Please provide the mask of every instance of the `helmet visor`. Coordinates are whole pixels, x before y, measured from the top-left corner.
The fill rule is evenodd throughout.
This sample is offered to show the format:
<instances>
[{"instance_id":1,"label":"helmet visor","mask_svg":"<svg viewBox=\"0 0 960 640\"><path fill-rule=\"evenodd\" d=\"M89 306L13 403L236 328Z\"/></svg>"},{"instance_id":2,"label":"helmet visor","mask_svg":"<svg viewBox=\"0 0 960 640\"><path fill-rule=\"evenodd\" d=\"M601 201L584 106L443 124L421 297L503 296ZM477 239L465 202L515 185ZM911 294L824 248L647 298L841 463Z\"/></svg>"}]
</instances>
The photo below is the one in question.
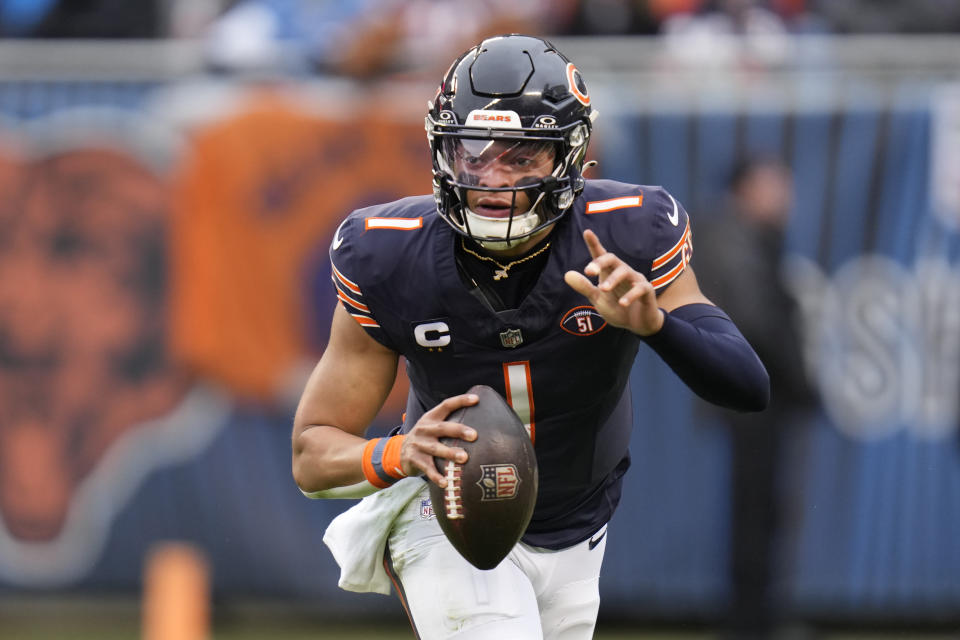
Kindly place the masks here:
<instances>
[{"instance_id":1,"label":"helmet visor","mask_svg":"<svg viewBox=\"0 0 960 640\"><path fill-rule=\"evenodd\" d=\"M536 141L477 139L448 137L443 140L441 148L443 162L456 181L464 185L492 188L512 188L537 183L552 172L556 163L556 144L551 142Z\"/></svg>"}]
</instances>

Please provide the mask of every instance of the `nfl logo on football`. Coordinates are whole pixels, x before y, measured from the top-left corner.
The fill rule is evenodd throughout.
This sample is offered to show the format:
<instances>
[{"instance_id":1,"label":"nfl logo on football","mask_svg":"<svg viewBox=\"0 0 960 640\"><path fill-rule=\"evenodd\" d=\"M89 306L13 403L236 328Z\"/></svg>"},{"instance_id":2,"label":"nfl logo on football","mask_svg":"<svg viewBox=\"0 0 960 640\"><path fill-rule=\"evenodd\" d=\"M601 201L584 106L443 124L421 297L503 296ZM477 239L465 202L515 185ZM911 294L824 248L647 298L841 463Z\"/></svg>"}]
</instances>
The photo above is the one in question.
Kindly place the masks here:
<instances>
[{"instance_id":1,"label":"nfl logo on football","mask_svg":"<svg viewBox=\"0 0 960 640\"><path fill-rule=\"evenodd\" d=\"M482 501L491 501L513 499L516 495L520 480L516 467L511 464L503 464L499 465L481 465L481 478L476 484L482 488Z\"/></svg>"}]
</instances>

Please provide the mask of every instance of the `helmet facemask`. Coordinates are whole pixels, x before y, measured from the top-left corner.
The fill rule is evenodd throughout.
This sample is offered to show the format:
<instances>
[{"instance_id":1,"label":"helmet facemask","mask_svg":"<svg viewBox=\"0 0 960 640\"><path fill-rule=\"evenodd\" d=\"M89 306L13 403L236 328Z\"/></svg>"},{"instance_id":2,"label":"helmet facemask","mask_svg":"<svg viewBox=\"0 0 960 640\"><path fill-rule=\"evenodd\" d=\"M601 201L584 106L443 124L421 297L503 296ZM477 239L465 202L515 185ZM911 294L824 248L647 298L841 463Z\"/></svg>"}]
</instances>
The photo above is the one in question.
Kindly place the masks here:
<instances>
[{"instance_id":1,"label":"helmet facemask","mask_svg":"<svg viewBox=\"0 0 960 640\"><path fill-rule=\"evenodd\" d=\"M561 137L540 134L528 136L480 135L463 130L436 136L434 146L434 189L441 212L454 229L488 249L501 250L516 246L556 221L572 203L576 193L583 187L578 167L582 160L586 145L585 125L577 125L582 130L570 136L577 144L570 145Z\"/></svg>"},{"instance_id":2,"label":"helmet facemask","mask_svg":"<svg viewBox=\"0 0 960 640\"><path fill-rule=\"evenodd\" d=\"M433 186L438 214L459 233L493 250L514 247L560 219L585 186L580 172L596 113L579 70L548 41L520 33L490 37L457 58L448 70L429 106L425 123L433 162ZM549 149L547 164L525 172L519 167L485 175L485 163L497 161L500 170L508 169L513 155L535 157ZM469 168L464 161L470 160L480 163Z\"/></svg>"}]
</instances>

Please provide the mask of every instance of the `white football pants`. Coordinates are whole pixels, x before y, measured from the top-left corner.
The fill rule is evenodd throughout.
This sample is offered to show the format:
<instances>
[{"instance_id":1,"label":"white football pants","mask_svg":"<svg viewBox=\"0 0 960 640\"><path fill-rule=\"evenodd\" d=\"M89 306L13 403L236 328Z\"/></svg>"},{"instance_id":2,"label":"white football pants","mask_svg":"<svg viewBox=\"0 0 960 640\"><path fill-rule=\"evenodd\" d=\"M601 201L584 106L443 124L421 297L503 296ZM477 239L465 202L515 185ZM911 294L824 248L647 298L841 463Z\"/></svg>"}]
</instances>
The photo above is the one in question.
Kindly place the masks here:
<instances>
[{"instance_id":1,"label":"white football pants","mask_svg":"<svg viewBox=\"0 0 960 640\"><path fill-rule=\"evenodd\" d=\"M515 640L589 640L593 635L599 604L599 575L606 543L606 526L583 542L558 552L519 543L498 567L485 571L472 567L448 542L433 514L426 486L397 518L389 538L385 565L420 640L489 640L495 638Z\"/></svg>"}]
</instances>

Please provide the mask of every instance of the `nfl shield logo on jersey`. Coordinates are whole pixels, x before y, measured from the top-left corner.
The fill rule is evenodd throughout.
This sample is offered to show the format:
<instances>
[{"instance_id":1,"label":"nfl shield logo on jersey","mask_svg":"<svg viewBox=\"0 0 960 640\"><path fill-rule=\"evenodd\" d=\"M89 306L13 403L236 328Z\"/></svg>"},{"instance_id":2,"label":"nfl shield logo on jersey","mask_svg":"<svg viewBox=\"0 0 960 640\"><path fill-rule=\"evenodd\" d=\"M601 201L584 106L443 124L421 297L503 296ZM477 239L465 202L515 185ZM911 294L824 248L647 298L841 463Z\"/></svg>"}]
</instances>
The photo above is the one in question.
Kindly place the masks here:
<instances>
[{"instance_id":1,"label":"nfl shield logo on jersey","mask_svg":"<svg viewBox=\"0 0 960 640\"><path fill-rule=\"evenodd\" d=\"M520 480L516 467L511 464L502 464L498 465L481 465L481 479L476 483L482 490L481 501L491 501L511 499L515 498Z\"/></svg>"},{"instance_id":2,"label":"nfl shield logo on jersey","mask_svg":"<svg viewBox=\"0 0 960 640\"><path fill-rule=\"evenodd\" d=\"M509 348L514 348L519 346L523 342L523 338L520 329L508 329L500 333L501 342L504 347Z\"/></svg>"},{"instance_id":3,"label":"nfl shield logo on jersey","mask_svg":"<svg viewBox=\"0 0 960 640\"><path fill-rule=\"evenodd\" d=\"M437 517L433 509L431 499L425 500L420 500L420 519L425 520Z\"/></svg>"}]
</instances>

